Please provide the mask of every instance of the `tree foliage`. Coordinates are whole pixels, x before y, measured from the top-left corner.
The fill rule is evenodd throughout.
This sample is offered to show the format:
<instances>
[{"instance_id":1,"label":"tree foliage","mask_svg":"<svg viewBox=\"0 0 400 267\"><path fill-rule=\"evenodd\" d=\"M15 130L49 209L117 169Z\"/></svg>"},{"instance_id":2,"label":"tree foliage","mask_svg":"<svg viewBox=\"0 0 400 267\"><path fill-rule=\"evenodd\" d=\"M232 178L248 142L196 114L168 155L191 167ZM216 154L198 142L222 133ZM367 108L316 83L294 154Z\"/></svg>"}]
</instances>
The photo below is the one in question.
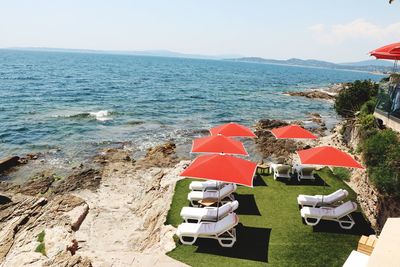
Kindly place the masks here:
<instances>
[{"instance_id":1,"label":"tree foliage","mask_svg":"<svg viewBox=\"0 0 400 267\"><path fill-rule=\"evenodd\" d=\"M366 102L377 96L379 87L379 84L369 80L360 81L358 80L350 84L339 92L335 100L334 108L338 114L346 118L354 117L356 112L360 110L361 106Z\"/></svg>"},{"instance_id":2,"label":"tree foliage","mask_svg":"<svg viewBox=\"0 0 400 267\"><path fill-rule=\"evenodd\" d=\"M362 150L371 180L381 192L399 197L400 197L400 141L397 133L389 129L378 131L373 135L365 139L362 145Z\"/></svg>"}]
</instances>

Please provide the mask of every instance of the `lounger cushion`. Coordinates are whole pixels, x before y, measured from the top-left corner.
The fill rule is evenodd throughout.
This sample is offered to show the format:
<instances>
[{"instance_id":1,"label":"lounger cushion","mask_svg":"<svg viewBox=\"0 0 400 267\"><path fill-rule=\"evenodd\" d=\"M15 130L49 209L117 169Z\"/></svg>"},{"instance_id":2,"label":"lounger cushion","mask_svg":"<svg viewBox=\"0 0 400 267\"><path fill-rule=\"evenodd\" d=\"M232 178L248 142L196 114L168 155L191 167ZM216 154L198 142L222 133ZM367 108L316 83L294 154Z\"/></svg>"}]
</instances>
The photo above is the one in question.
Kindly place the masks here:
<instances>
[{"instance_id":1,"label":"lounger cushion","mask_svg":"<svg viewBox=\"0 0 400 267\"><path fill-rule=\"evenodd\" d=\"M194 181L190 183L189 188L191 190L200 191L208 189L213 189L215 190L223 185L223 183L222 182L212 181Z\"/></svg>"},{"instance_id":2,"label":"lounger cushion","mask_svg":"<svg viewBox=\"0 0 400 267\"><path fill-rule=\"evenodd\" d=\"M225 204L218 208L214 207L201 208L191 207L183 207L180 214L182 218L187 219L208 220L217 219L217 213L219 218L225 217L228 213L232 212L237 209L239 205L238 201L232 201L234 202L229 202Z\"/></svg>"},{"instance_id":3,"label":"lounger cushion","mask_svg":"<svg viewBox=\"0 0 400 267\"><path fill-rule=\"evenodd\" d=\"M357 204L353 202L349 201L347 201L347 202L339 206L334 209L334 212L337 218L341 218L341 217L345 216L345 215L357 210Z\"/></svg>"},{"instance_id":4,"label":"lounger cushion","mask_svg":"<svg viewBox=\"0 0 400 267\"><path fill-rule=\"evenodd\" d=\"M357 209L357 204L351 201L349 201L335 208L331 207L314 208L308 207L303 207L301 210L301 215L302 217L315 218L341 218L346 215L349 214Z\"/></svg>"},{"instance_id":5,"label":"lounger cushion","mask_svg":"<svg viewBox=\"0 0 400 267\"><path fill-rule=\"evenodd\" d=\"M299 205L314 205L322 203L331 204L335 202L339 201L347 197L348 195L348 191L346 190L340 189L330 194L325 196L319 195L309 196L311 195L299 195L297 199Z\"/></svg>"},{"instance_id":6,"label":"lounger cushion","mask_svg":"<svg viewBox=\"0 0 400 267\"><path fill-rule=\"evenodd\" d=\"M204 199L222 199L226 197L232 193L236 191L237 186L234 184L228 184L224 186L218 191L191 191L188 195L188 200L194 200L196 201Z\"/></svg>"},{"instance_id":7,"label":"lounger cushion","mask_svg":"<svg viewBox=\"0 0 400 267\"><path fill-rule=\"evenodd\" d=\"M217 222L205 223L203 222L198 224L194 223L183 223L178 226L177 233L178 236L198 236L217 235L223 233L237 225L238 221L238 216L234 213L229 214L229 215Z\"/></svg>"}]
</instances>

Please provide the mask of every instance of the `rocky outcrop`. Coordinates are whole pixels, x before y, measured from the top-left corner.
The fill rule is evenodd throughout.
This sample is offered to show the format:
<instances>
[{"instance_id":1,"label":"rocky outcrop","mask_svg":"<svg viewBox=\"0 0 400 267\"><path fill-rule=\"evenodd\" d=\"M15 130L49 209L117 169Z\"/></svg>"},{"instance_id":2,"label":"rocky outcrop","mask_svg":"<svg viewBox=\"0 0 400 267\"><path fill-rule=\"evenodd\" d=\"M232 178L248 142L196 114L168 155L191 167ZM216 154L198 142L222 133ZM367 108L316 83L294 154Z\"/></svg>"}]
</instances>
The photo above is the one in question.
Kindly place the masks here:
<instances>
[{"instance_id":1,"label":"rocky outcrop","mask_svg":"<svg viewBox=\"0 0 400 267\"><path fill-rule=\"evenodd\" d=\"M59 266L68 267L92 267L92 263L91 262L87 257L83 257L78 255L70 256L69 252L63 251L65 252L60 253L55 257L43 263L43 267Z\"/></svg>"},{"instance_id":2,"label":"rocky outcrop","mask_svg":"<svg viewBox=\"0 0 400 267\"><path fill-rule=\"evenodd\" d=\"M20 158L17 156L12 156L7 158L1 159L0 160L0 173L18 165L19 163Z\"/></svg>"},{"instance_id":3,"label":"rocky outcrop","mask_svg":"<svg viewBox=\"0 0 400 267\"><path fill-rule=\"evenodd\" d=\"M59 254L65 252L68 245L74 237L74 233L72 230L72 223L77 219L67 213L86 203L83 199L68 194L64 194L48 198L17 194L12 197L12 202L0 206L0 221L1 225L0 234L0 263L2 260L2 266L15 266L32 265L41 266L50 260L50 262ZM35 251L39 244L37 237L42 230L45 234L44 243L46 256L40 253ZM61 265L45 265L48 266L63 266ZM70 261L69 258L66 262Z\"/></svg>"},{"instance_id":4,"label":"rocky outcrop","mask_svg":"<svg viewBox=\"0 0 400 267\"><path fill-rule=\"evenodd\" d=\"M131 158L128 152L123 149L106 149L93 159L96 165L101 169L86 168L82 165L74 169L74 174L62 179L48 171L37 174L30 180L20 185L15 185L5 182L0 182L0 263L1 267L16 266L92 266L92 261L95 266L148 266L160 264L167 266L186 266L164 255L176 246L173 239L176 229L169 225L164 225L174 191L176 181L180 179L179 174L189 162L178 162L174 143L168 143L148 150L145 157L136 161ZM43 237L39 241L39 233Z\"/></svg>"},{"instance_id":5,"label":"rocky outcrop","mask_svg":"<svg viewBox=\"0 0 400 267\"><path fill-rule=\"evenodd\" d=\"M264 119L266 120L260 120L255 126L255 134L258 136L255 140L257 148L260 153L264 159L271 158L283 157L289 160L295 151L300 149L305 145L301 142L297 142L293 140L285 139L276 139L270 131L271 129L279 127L288 125L286 121L276 120Z\"/></svg>"},{"instance_id":6,"label":"rocky outcrop","mask_svg":"<svg viewBox=\"0 0 400 267\"><path fill-rule=\"evenodd\" d=\"M325 122L322 118L320 114L316 113L309 113L308 116L309 114L311 121L317 126L308 128L308 130L309 130L318 136L323 137L321 136L325 136L328 129L327 128Z\"/></svg>"},{"instance_id":7,"label":"rocky outcrop","mask_svg":"<svg viewBox=\"0 0 400 267\"><path fill-rule=\"evenodd\" d=\"M74 193L78 196L86 200L90 207L90 211L76 235L77 240L85 241L76 254L87 256L92 259L95 266L145 266L158 265L166 261L165 266L182 266L183 264L173 260L164 254L176 247L173 238L176 228L164 224L171 203L176 181L180 179L179 174L189 162L180 162L175 166L167 168L158 166L170 165L175 159L174 153L175 145L166 144L149 150L144 159L137 160L134 164L124 156L115 158L112 154L117 151L108 151L102 159L107 161L102 172L102 181L97 191L81 190Z\"/></svg>"},{"instance_id":8,"label":"rocky outcrop","mask_svg":"<svg viewBox=\"0 0 400 267\"><path fill-rule=\"evenodd\" d=\"M316 90L312 90L308 91L303 91L289 92L285 92L283 93L292 96L297 96L309 98L314 99L333 100L334 100L335 96L335 95L324 91Z\"/></svg>"},{"instance_id":9,"label":"rocky outcrop","mask_svg":"<svg viewBox=\"0 0 400 267\"><path fill-rule=\"evenodd\" d=\"M379 232L383 227L388 217L400 217L400 199L399 199L382 194L375 188L369 180L368 174L366 170L354 170L351 177L350 184L352 188L356 191L358 195L357 199L365 215L369 220L374 229ZM360 141L360 130L354 122L345 122L342 130L341 131L342 143L348 148L352 148L357 147ZM360 157L355 156L358 161Z\"/></svg>"},{"instance_id":10,"label":"rocky outcrop","mask_svg":"<svg viewBox=\"0 0 400 267\"><path fill-rule=\"evenodd\" d=\"M162 168L175 166L179 161L179 160L176 154L176 145L171 142L163 144L148 149L146 154L144 158L140 160L136 163L136 167L142 169L152 167L162 167Z\"/></svg>"},{"instance_id":11,"label":"rocky outcrop","mask_svg":"<svg viewBox=\"0 0 400 267\"><path fill-rule=\"evenodd\" d=\"M45 194L55 180L55 179L52 174L46 174L46 171L38 176L37 176L23 184L16 187L14 188L14 192L26 195L35 196L39 194Z\"/></svg>"},{"instance_id":12,"label":"rocky outcrop","mask_svg":"<svg viewBox=\"0 0 400 267\"><path fill-rule=\"evenodd\" d=\"M79 171L58 182L53 188L53 193L55 194L69 192L81 189L95 190L99 187L101 179L101 171L92 168L80 171Z\"/></svg>"}]
</instances>

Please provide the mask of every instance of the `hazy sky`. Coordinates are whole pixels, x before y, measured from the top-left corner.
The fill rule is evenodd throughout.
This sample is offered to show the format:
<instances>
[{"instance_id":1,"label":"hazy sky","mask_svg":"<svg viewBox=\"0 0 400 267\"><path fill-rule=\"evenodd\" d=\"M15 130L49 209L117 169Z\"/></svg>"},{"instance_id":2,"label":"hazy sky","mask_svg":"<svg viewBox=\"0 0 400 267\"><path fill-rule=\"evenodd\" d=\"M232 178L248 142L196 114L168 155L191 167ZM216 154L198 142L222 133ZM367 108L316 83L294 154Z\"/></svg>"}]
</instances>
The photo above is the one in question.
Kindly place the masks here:
<instances>
[{"instance_id":1,"label":"hazy sky","mask_svg":"<svg viewBox=\"0 0 400 267\"><path fill-rule=\"evenodd\" d=\"M212 55L227 54L282 59L294 57L303 58L312 58L340 62L368 59L367 52L386 43L400 41L400 1L396 1L391 5L385 0L262 0L107 0L0 0L0 47L46 47L114 50L170 50L180 52Z\"/></svg>"}]
</instances>

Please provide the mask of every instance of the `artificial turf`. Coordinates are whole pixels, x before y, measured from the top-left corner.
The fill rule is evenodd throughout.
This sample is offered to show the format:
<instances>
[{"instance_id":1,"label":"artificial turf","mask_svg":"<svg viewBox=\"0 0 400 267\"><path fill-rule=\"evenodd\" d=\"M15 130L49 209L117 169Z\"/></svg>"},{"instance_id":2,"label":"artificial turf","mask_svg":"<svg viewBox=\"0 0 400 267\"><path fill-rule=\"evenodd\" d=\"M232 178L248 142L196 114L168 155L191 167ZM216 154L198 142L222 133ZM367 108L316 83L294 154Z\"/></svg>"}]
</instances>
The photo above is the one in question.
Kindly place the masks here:
<instances>
[{"instance_id":1,"label":"artificial turf","mask_svg":"<svg viewBox=\"0 0 400 267\"><path fill-rule=\"evenodd\" d=\"M342 188L349 191L349 200L356 201L356 194L341 180L333 175L327 168L317 172L318 179L314 182L312 181L299 183L275 180L270 176L259 176L255 182L256 186L252 188L239 186L236 197L240 206L237 212L240 222L237 228L237 241L233 248L221 248L216 240L210 239L200 239L192 246L180 244L177 239L177 247L167 254L173 258L192 266L330 266L342 266L351 251L357 247L357 243L362 233L367 235L374 233L360 212L352 213L357 224L350 230L342 230L336 222L323 222L314 227L303 224L296 199L299 194L328 194ZM182 221L180 214L181 208L189 205L187 198L190 179L184 179L177 183L173 199L166 223L177 227Z\"/></svg>"}]
</instances>

